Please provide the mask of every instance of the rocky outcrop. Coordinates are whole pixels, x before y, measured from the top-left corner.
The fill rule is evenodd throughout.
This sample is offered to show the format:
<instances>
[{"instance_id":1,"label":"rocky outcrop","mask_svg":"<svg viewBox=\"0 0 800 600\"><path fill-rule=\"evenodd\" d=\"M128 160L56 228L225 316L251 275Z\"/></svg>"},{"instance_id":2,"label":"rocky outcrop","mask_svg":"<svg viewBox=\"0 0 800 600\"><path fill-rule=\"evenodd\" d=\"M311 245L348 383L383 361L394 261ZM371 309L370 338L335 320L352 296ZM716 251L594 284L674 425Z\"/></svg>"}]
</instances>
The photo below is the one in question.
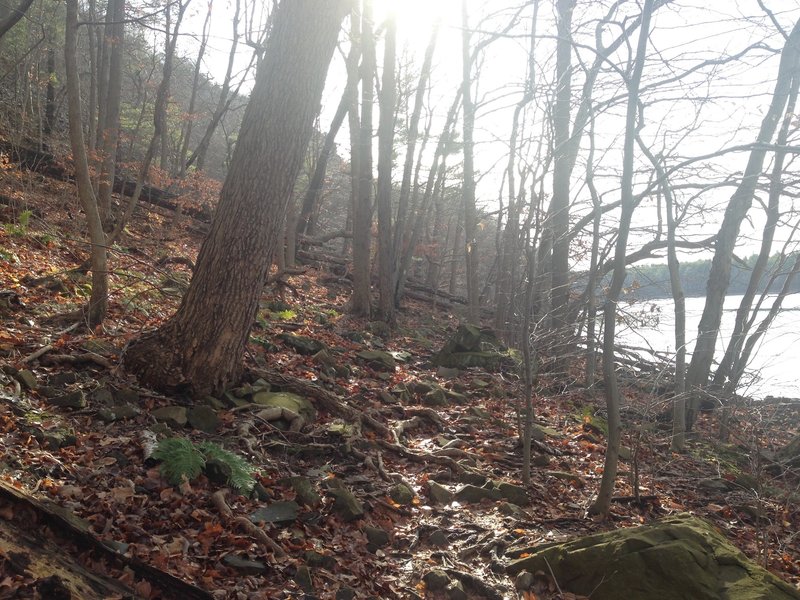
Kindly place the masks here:
<instances>
[{"instance_id":1,"label":"rocky outcrop","mask_svg":"<svg viewBox=\"0 0 800 600\"><path fill-rule=\"evenodd\" d=\"M741 600L799 600L800 593L774 575L750 561L706 521L689 515L676 515L650 525L596 534L563 543L546 545L514 552L526 556L510 563L507 568L508 574L551 572L561 591L590 596L593 600Z\"/></svg>"}]
</instances>

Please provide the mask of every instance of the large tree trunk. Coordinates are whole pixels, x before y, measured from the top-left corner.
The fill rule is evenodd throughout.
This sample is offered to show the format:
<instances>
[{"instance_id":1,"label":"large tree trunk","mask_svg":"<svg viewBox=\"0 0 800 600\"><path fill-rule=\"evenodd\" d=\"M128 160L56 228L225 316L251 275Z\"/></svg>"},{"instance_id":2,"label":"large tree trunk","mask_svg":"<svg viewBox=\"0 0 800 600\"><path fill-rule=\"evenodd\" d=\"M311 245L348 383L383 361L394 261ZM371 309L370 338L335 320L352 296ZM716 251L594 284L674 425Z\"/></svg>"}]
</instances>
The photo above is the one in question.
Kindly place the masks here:
<instances>
[{"instance_id":1,"label":"large tree trunk","mask_svg":"<svg viewBox=\"0 0 800 600\"><path fill-rule=\"evenodd\" d=\"M78 0L68 0L67 4L64 53L67 85L69 131L79 199L86 215L91 245L91 253L92 289L88 308L85 315L87 325L90 329L102 324L107 312L108 277L105 235L90 177L82 126L82 114L77 56L78 20Z\"/></svg>"},{"instance_id":2,"label":"large tree trunk","mask_svg":"<svg viewBox=\"0 0 800 600\"><path fill-rule=\"evenodd\" d=\"M18 6L10 10L8 14L3 17L0 21L0 39L24 16L25 12L29 9L33 2L33 0L23 0Z\"/></svg>"},{"instance_id":3,"label":"large tree trunk","mask_svg":"<svg viewBox=\"0 0 800 600\"><path fill-rule=\"evenodd\" d=\"M133 341L122 362L144 384L164 391L181 387L196 397L221 391L237 380L242 368L242 358L281 229L284 212L303 161L341 23L347 9L347 1L296 0L279 3L238 139L211 229L200 250L194 275L177 313L160 328Z\"/></svg>"},{"instance_id":4,"label":"large tree trunk","mask_svg":"<svg viewBox=\"0 0 800 600\"><path fill-rule=\"evenodd\" d=\"M730 280L731 263L734 249L741 224L750 209L767 151L765 145L772 140L790 95L792 78L796 76L800 57L800 20L795 25L783 49L777 79L770 106L764 118L756 141L759 145L751 153L741 181L729 202L715 242L715 253L713 258L707 286L706 300L698 329L698 336L687 374L686 388L692 395L687 412L687 426L690 430L696 418L699 401L698 390L706 385L712 363L721 321L724 301Z\"/></svg>"}]
</instances>

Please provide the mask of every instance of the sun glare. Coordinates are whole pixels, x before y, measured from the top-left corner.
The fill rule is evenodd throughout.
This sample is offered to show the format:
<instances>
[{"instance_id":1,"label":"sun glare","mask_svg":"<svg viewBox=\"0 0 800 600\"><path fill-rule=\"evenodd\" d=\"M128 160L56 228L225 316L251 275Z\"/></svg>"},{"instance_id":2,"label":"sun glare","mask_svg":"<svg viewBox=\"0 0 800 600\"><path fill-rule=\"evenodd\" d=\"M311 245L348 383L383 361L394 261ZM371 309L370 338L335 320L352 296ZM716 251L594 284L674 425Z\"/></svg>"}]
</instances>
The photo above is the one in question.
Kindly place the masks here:
<instances>
[{"instance_id":1,"label":"sun glare","mask_svg":"<svg viewBox=\"0 0 800 600\"><path fill-rule=\"evenodd\" d=\"M441 30L448 29L460 23L460 2L456 0L376 0L374 7L376 24L379 24L393 14L397 21L398 38L401 43L406 43L409 47L423 51L428 41L431 30L437 20L441 20Z\"/></svg>"}]
</instances>

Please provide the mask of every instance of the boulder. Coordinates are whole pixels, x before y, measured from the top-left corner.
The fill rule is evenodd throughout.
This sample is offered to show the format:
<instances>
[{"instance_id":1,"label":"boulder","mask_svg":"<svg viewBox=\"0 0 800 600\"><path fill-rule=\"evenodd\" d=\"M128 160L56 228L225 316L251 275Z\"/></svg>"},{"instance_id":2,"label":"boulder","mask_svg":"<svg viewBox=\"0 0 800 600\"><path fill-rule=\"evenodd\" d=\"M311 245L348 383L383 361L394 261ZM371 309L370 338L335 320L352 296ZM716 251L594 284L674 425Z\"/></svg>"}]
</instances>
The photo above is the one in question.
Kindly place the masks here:
<instances>
[{"instance_id":1,"label":"boulder","mask_svg":"<svg viewBox=\"0 0 800 600\"><path fill-rule=\"evenodd\" d=\"M563 591L579 595L591 595L592 600L666 600L682 599L701 600L800 600L800 593L774 575L750 561L709 523L692 515L677 515L649 525L595 534L564 543L549 544L521 551L530 555L511 562L506 571L513 576L523 571L551 573Z\"/></svg>"},{"instance_id":2,"label":"boulder","mask_svg":"<svg viewBox=\"0 0 800 600\"><path fill-rule=\"evenodd\" d=\"M415 492L403 483L398 483L391 487L388 493L390 498L399 505L411 505L415 497Z\"/></svg>"},{"instance_id":3,"label":"boulder","mask_svg":"<svg viewBox=\"0 0 800 600\"><path fill-rule=\"evenodd\" d=\"M497 488L504 499L519 506L527 506L530 502L527 492L523 487L503 482L496 486Z\"/></svg>"},{"instance_id":4,"label":"boulder","mask_svg":"<svg viewBox=\"0 0 800 600\"><path fill-rule=\"evenodd\" d=\"M67 408L82 409L86 407L87 403L85 395L82 390L76 390L66 393L66 394L48 399L48 404L59 407Z\"/></svg>"},{"instance_id":5,"label":"boulder","mask_svg":"<svg viewBox=\"0 0 800 600\"><path fill-rule=\"evenodd\" d=\"M249 516L250 520L256 523L262 522L269 523L285 524L294 522L297 518L300 507L296 502L290 501L279 501L268 505L257 510Z\"/></svg>"},{"instance_id":6,"label":"boulder","mask_svg":"<svg viewBox=\"0 0 800 600\"><path fill-rule=\"evenodd\" d=\"M432 357L432 362L435 366L453 369L465 369L471 367L480 367L486 370L497 370L504 366L511 366L514 362L507 348L501 344L493 331L489 329L482 329L476 326L467 324L459 326L457 330L446 342L442 349Z\"/></svg>"}]
</instances>

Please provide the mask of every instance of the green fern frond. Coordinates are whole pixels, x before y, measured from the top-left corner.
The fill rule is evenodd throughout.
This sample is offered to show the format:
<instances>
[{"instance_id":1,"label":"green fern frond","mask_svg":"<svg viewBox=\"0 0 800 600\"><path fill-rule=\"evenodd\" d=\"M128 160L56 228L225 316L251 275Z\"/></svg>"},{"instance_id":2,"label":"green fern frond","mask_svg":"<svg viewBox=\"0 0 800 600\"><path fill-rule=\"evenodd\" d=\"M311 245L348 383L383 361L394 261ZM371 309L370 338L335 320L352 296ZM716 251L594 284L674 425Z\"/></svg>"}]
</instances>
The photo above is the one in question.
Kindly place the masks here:
<instances>
[{"instance_id":1,"label":"green fern frond","mask_svg":"<svg viewBox=\"0 0 800 600\"><path fill-rule=\"evenodd\" d=\"M239 493L250 493L255 485L255 480L253 476L254 469L252 465L240 456L225 449L217 444L210 442L202 442L197 446L207 460L215 459L228 465L232 471L229 480L230 485Z\"/></svg>"},{"instance_id":2,"label":"green fern frond","mask_svg":"<svg viewBox=\"0 0 800 600\"><path fill-rule=\"evenodd\" d=\"M191 441L185 438L175 437L177 438L168 438L160 441L152 456L154 459L163 461L160 468L163 477L172 485L179 485L185 479L191 481L199 475L205 465L205 457L194 445Z\"/></svg>"}]
</instances>

